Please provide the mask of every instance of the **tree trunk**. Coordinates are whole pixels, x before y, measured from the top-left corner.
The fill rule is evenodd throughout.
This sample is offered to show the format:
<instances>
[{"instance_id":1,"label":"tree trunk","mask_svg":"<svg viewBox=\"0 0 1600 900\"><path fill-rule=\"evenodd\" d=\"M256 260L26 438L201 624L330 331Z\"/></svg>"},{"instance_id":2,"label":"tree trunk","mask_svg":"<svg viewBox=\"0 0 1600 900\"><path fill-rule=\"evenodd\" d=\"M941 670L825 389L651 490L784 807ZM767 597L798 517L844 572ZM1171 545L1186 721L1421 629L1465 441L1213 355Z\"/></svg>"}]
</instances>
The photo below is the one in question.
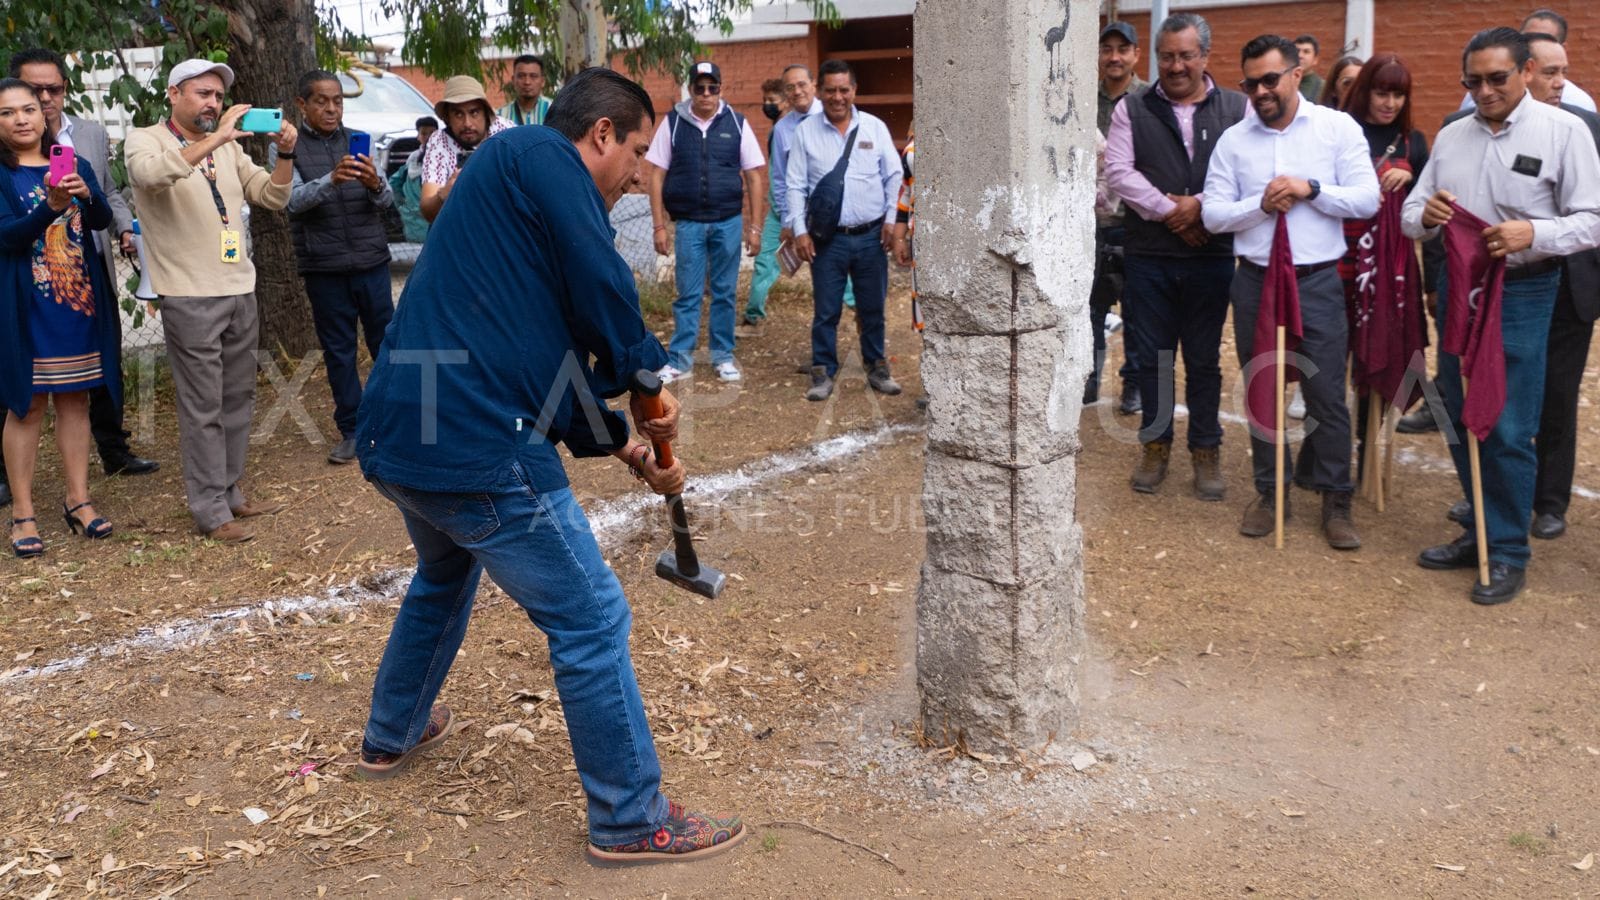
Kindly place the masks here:
<instances>
[{"instance_id":1,"label":"tree trunk","mask_svg":"<svg viewBox=\"0 0 1600 900\"><path fill-rule=\"evenodd\" d=\"M570 75L584 68L607 65L608 23L603 10L602 0L561 0L561 13L559 21L558 35L562 46L564 75Z\"/></svg>"},{"instance_id":2,"label":"tree trunk","mask_svg":"<svg viewBox=\"0 0 1600 900\"><path fill-rule=\"evenodd\" d=\"M300 75L316 67L315 48L316 11L311 0L229 0L223 5L228 9L232 49L227 61L237 75L230 99L260 107L283 108L287 119L292 118L294 93ZM256 292L261 323L260 348L297 360L318 346L307 297L297 272L296 257L285 213L253 207L250 216L252 251L256 272ZM266 162L267 139L254 138L243 143L260 164Z\"/></svg>"}]
</instances>

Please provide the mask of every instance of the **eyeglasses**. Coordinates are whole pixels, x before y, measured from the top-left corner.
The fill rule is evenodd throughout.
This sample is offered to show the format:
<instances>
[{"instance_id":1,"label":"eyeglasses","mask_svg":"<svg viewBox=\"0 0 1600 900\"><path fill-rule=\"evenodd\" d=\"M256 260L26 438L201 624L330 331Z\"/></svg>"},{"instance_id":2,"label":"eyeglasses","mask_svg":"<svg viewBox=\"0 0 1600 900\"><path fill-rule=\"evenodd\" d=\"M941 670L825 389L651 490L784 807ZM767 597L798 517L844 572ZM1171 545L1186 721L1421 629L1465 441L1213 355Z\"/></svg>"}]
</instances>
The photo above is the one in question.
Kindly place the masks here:
<instances>
[{"instance_id":1,"label":"eyeglasses","mask_svg":"<svg viewBox=\"0 0 1600 900\"><path fill-rule=\"evenodd\" d=\"M709 95L714 96L720 94L721 88L719 84L713 83L701 83L693 85L693 92L698 95Z\"/></svg>"},{"instance_id":2,"label":"eyeglasses","mask_svg":"<svg viewBox=\"0 0 1600 900\"><path fill-rule=\"evenodd\" d=\"M1264 86L1269 90L1275 90L1283 78L1287 76L1299 68L1299 66L1293 66L1280 72L1269 72L1257 78L1244 78L1239 83L1243 92L1247 94L1254 94L1260 86Z\"/></svg>"},{"instance_id":3,"label":"eyeglasses","mask_svg":"<svg viewBox=\"0 0 1600 900\"><path fill-rule=\"evenodd\" d=\"M1185 51L1177 54L1169 53L1161 53L1157 54L1157 59L1160 66L1169 66L1176 62L1180 61L1186 64L1193 63L1206 55L1198 51Z\"/></svg>"},{"instance_id":4,"label":"eyeglasses","mask_svg":"<svg viewBox=\"0 0 1600 900\"><path fill-rule=\"evenodd\" d=\"M1470 92L1476 92L1486 83L1493 87L1502 87L1506 85L1510 77L1514 74L1514 70L1505 70L1491 73L1486 76L1473 75L1462 78L1460 82L1464 88Z\"/></svg>"},{"instance_id":5,"label":"eyeglasses","mask_svg":"<svg viewBox=\"0 0 1600 900\"><path fill-rule=\"evenodd\" d=\"M42 96L63 96L65 92L65 85L61 83L51 84L44 84L30 83L30 87L38 94Z\"/></svg>"}]
</instances>

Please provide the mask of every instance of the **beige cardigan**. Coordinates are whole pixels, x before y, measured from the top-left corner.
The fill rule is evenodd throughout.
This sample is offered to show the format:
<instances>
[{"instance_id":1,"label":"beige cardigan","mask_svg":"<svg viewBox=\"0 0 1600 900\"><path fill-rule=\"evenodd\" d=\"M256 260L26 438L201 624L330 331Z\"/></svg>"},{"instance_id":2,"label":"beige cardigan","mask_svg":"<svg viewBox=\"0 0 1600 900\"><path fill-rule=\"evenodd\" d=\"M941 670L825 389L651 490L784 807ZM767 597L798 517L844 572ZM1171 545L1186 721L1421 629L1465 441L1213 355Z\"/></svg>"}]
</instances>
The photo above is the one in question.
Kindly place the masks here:
<instances>
[{"instance_id":1,"label":"beige cardigan","mask_svg":"<svg viewBox=\"0 0 1600 900\"><path fill-rule=\"evenodd\" d=\"M237 263L223 263L220 258L220 233L223 227L204 173L181 158L181 144L164 123L131 131L125 142L125 158L141 229L151 282L157 293L166 296L226 296L250 293L255 290L255 269L248 253ZM218 187L228 212L230 229L244 232L243 202L262 209L281 210L288 204L292 183L273 184L270 172L255 164L236 142L225 143L214 152Z\"/></svg>"}]
</instances>

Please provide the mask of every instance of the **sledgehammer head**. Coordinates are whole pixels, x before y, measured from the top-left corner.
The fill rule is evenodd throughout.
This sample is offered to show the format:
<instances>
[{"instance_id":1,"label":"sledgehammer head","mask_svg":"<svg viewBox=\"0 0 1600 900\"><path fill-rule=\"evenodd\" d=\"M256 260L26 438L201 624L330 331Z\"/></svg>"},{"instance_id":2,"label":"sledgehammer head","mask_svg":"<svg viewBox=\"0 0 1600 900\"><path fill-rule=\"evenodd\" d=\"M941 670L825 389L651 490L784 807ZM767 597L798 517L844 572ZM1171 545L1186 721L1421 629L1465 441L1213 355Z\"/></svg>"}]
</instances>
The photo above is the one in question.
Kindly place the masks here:
<instances>
[{"instance_id":1,"label":"sledgehammer head","mask_svg":"<svg viewBox=\"0 0 1600 900\"><path fill-rule=\"evenodd\" d=\"M725 574L713 568L699 564L694 559L682 560L674 550L670 549L662 552L657 561L655 571L658 576L687 590L711 599L716 599L727 583Z\"/></svg>"}]
</instances>

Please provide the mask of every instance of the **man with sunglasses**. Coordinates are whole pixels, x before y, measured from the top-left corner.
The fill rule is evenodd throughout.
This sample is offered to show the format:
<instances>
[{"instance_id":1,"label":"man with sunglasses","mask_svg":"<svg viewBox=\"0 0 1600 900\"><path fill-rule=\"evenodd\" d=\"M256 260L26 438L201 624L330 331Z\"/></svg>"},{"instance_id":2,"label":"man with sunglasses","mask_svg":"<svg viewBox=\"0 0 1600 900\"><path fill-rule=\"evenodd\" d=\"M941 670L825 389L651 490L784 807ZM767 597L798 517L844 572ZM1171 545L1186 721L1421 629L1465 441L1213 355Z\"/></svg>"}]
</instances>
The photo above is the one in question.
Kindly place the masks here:
<instances>
[{"instance_id":1,"label":"man with sunglasses","mask_svg":"<svg viewBox=\"0 0 1600 900\"><path fill-rule=\"evenodd\" d=\"M1187 442L1194 469L1194 491L1201 500L1223 501L1226 487L1220 468L1221 341L1234 269L1232 236L1207 234L1200 213L1210 157L1222 134L1245 116L1246 100L1236 92L1220 89L1206 72L1211 36L1209 24L1198 15L1183 13L1166 18L1157 29L1158 84L1129 95L1114 108L1106 144L1107 183L1131 210L1124 220L1124 315L1129 323L1127 339L1143 402L1140 434L1144 452L1130 480L1134 491L1154 494L1166 476L1173 438L1175 362L1180 346L1186 372L1186 399L1189 410Z\"/></svg>"},{"instance_id":2,"label":"man with sunglasses","mask_svg":"<svg viewBox=\"0 0 1600 900\"><path fill-rule=\"evenodd\" d=\"M669 362L658 373L666 383L691 375L708 275L711 294L709 337L711 360L720 380L738 382L743 376L734 360L736 301L742 216L744 247L752 258L760 251L762 222L765 216L762 170L766 163L749 122L721 99L721 70L714 62L702 61L693 64L690 99L676 105L660 123L645 158L652 166L649 183L656 252L664 255L675 249L674 329L669 348Z\"/></svg>"},{"instance_id":3,"label":"man with sunglasses","mask_svg":"<svg viewBox=\"0 0 1600 900\"><path fill-rule=\"evenodd\" d=\"M113 228L94 235L108 276L108 285L119 286L114 264L114 246L126 255L132 255L132 214L121 192L114 189L110 168L110 142L105 128L96 122L68 114L64 111L68 81L65 58L51 49L38 48L22 50L10 57L9 74L30 84L38 95L50 130L54 133L57 144L73 147L78 158L88 161L102 187L113 215ZM104 386L91 390L90 411L91 429L106 475L141 475L158 471L160 463L137 456L129 446L122 405ZM0 505L10 501L9 489L5 482L3 462L0 462Z\"/></svg>"},{"instance_id":4,"label":"man with sunglasses","mask_svg":"<svg viewBox=\"0 0 1600 900\"><path fill-rule=\"evenodd\" d=\"M1294 356L1308 412L1307 433L1299 453L1311 453L1311 464L1290 469L1310 472L1309 486L1322 494L1322 527L1330 548L1348 550L1359 548L1360 540L1351 516L1351 424L1344 396L1348 332L1344 291L1336 265L1346 250L1342 219L1365 219L1378 213L1379 185L1362 129L1349 115L1309 102L1299 92L1302 74L1295 45L1284 37L1264 34L1244 45L1241 87L1256 113L1223 134L1212 154L1201 218L1208 231L1233 234L1239 265L1231 287L1237 354L1248 376L1271 358L1273 347L1255 347L1255 332L1265 274L1280 216L1287 225L1300 301L1302 339ZM1274 532L1275 506L1275 445L1264 437L1275 424L1251 422L1256 500L1244 514L1240 534L1258 538Z\"/></svg>"},{"instance_id":5,"label":"man with sunglasses","mask_svg":"<svg viewBox=\"0 0 1600 900\"><path fill-rule=\"evenodd\" d=\"M1470 598L1481 606L1509 602L1521 591L1531 553L1527 531L1535 495L1537 460L1535 447L1544 395L1548 337L1561 277L1559 258L1600 246L1600 157L1586 125L1578 117L1532 98L1527 87L1527 65L1531 55L1527 36L1509 27L1482 30L1469 41L1462 55L1463 84L1475 101L1477 114L1451 122L1439 132L1432 157L1403 208L1403 227L1411 237L1431 237L1453 217L1453 203L1492 225L1482 233L1488 254L1506 260L1500 322L1504 356L1505 405L1480 454L1491 583L1474 583ZM1428 569L1477 568L1475 529L1468 528L1455 541L1421 551L1417 564ZM1463 398L1459 357L1440 353L1437 380L1456 433L1460 435ZM1471 492L1469 451L1461 440L1449 445L1464 494ZM1440 296L1448 296L1446 277L1441 278Z\"/></svg>"}]
</instances>

